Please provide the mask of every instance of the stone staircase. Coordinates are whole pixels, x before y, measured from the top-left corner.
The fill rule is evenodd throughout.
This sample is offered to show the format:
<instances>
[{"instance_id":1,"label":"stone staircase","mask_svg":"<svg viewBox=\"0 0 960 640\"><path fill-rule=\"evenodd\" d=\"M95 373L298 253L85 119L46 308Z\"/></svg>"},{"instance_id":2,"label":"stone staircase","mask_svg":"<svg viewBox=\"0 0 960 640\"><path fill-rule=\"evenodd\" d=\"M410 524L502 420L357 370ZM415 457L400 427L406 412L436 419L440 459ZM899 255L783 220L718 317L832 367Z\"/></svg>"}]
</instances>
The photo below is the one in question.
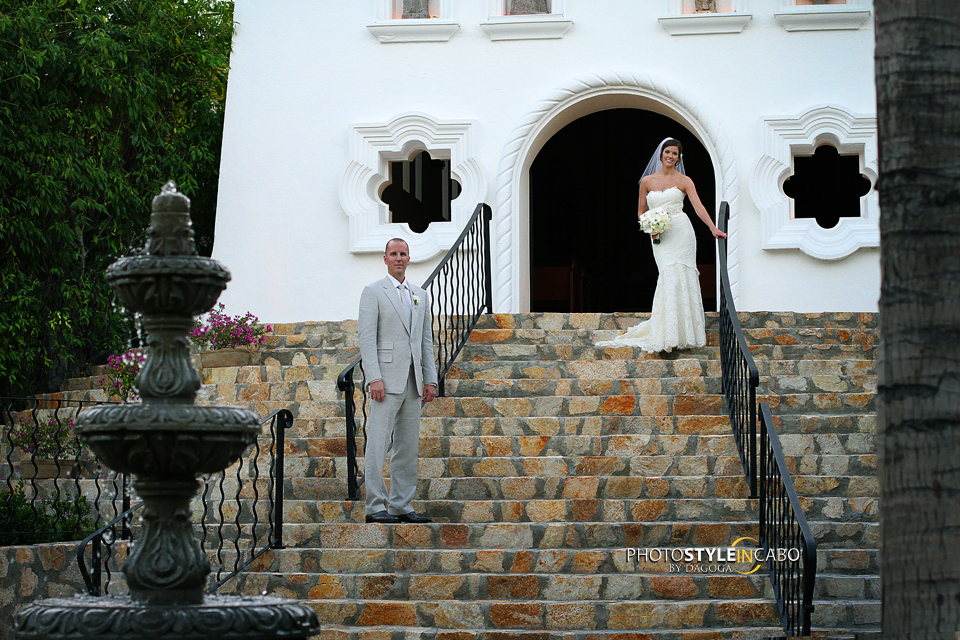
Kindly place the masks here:
<instances>
[{"instance_id":1,"label":"stone staircase","mask_svg":"<svg viewBox=\"0 0 960 640\"><path fill-rule=\"evenodd\" d=\"M417 510L434 516L429 525L364 525L362 502L347 502L343 407L333 381L355 354L356 321L278 325L259 354L259 366L205 369L201 401L250 406L261 414L289 407L297 418L286 442L285 549L265 554L251 570L224 588L229 592L289 596L309 601L321 617L323 639L503 640L510 638L565 640L677 640L778 637L783 635L767 574L671 572L670 563L627 559L627 548L730 546L738 537L757 537L757 505L748 492L721 396L715 314L708 314L708 347L652 356L630 348L597 349L592 345L641 320L642 314L522 314L485 316L446 381L446 394L427 407L422 424ZM761 373L761 395L771 406L797 490L818 544L818 580L813 624L818 637L848 638L879 628L878 485L873 444L876 322L870 314L743 313L740 317Z\"/></svg>"}]
</instances>

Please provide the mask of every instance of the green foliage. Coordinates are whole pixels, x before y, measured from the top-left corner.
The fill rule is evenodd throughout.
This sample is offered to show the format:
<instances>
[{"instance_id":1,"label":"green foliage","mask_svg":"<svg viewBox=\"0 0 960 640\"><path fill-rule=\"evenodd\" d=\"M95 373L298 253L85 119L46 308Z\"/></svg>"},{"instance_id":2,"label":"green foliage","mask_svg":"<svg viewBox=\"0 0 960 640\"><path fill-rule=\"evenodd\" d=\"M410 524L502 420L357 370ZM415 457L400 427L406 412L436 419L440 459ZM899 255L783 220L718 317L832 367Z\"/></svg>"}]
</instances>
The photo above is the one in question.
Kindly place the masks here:
<instances>
[{"instance_id":1,"label":"green foliage","mask_svg":"<svg viewBox=\"0 0 960 640\"><path fill-rule=\"evenodd\" d=\"M0 300L0 321L8 348L0 352L0 381L30 382L44 377L36 370L56 368L65 357L53 335L73 345L100 339L103 354L123 349L115 335L119 321L104 302L101 264L138 241L148 223L150 200L170 178L192 199L192 212L201 252L212 238L228 64L233 30L233 3L207 0L0 0L0 191ZM63 305L53 305L41 295L58 279L68 277L56 287L63 293ZM82 282L73 273L94 264L97 274ZM112 329L91 333L90 322ZM0 393L17 390L15 384Z\"/></svg>"},{"instance_id":2,"label":"green foliage","mask_svg":"<svg viewBox=\"0 0 960 640\"><path fill-rule=\"evenodd\" d=\"M25 492L23 478L12 490L6 489L0 492L0 546L24 545L75 540L81 540L94 531L94 526L90 517L91 507L85 496L80 495L70 499L53 500L49 499L30 501Z\"/></svg>"}]
</instances>

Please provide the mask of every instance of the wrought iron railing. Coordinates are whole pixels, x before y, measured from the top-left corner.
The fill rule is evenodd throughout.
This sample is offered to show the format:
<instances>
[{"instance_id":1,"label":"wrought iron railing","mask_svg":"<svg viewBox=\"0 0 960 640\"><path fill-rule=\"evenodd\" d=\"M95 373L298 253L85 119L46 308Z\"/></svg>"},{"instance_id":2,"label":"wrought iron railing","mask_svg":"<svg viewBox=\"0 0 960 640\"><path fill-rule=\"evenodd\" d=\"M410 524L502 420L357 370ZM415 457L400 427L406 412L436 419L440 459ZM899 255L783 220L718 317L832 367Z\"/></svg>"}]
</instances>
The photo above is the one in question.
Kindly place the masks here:
<instances>
[{"instance_id":1,"label":"wrought iron railing","mask_svg":"<svg viewBox=\"0 0 960 640\"><path fill-rule=\"evenodd\" d=\"M262 425L268 430L259 439L267 441L265 449L257 442L246 456L228 470L202 477L203 489L198 499L199 522L197 526L201 547L213 564L212 583L207 592L212 594L271 549L282 549L283 520L284 450L285 431L293 425L293 415L288 409L279 409L263 418ZM132 520L141 503L126 510L83 540L77 547L78 564L88 593L93 596L110 595L111 589L119 590L112 578L124 556L120 549L135 542L139 528ZM262 475L266 481L261 496Z\"/></svg>"},{"instance_id":2,"label":"wrought iron railing","mask_svg":"<svg viewBox=\"0 0 960 640\"><path fill-rule=\"evenodd\" d=\"M492 313L492 277L490 234L491 208L486 204L480 202L457 240L422 286L430 295L435 337L435 352L439 382L438 395L445 395L444 379L483 313ZM354 377L355 370L360 369L360 413L362 417L359 431L365 435L367 396L361 357L357 356L337 377L337 386L344 396L346 437L348 500L359 500L359 489L363 482L357 463L357 393Z\"/></svg>"},{"instance_id":3,"label":"wrought iron railing","mask_svg":"<svg viewBox=\"0 0 960 640\"><path fill-rule=\"evenodd\" d=\"M720 286L719 332L722 375L722 389L730 417L733 432L752 498L758 498L760 516L759 529L759 543L767 558L767 566L785 631L792 636L809 635L816 575L816 545L797 497L791 476L785 462L768 403L757 404L759 373L740 325L731 290L727 265L726 240L721 238L719 242ZM722 201L717 223L721 230L728 232L729 204ZM760 422L758 451L758 414Z\"/></svg>"},{"instance_id":4,"label":"wrought iron railing","mask_svg":"<svg viewBox=\"0 0 960 640\"><path fill-rule=\"evenodd\" d=\"M788 636L809 636L817 565L816 545L798 499L792 479L786 464L768 404L763 402L759 404L760 420L760 469L759 473L760 493L760 545L767 554L767 565L784 628Z\"/></svg>"},{"instance_id":5,"label":"wrought iron railing","mask_svg":"<svg viewBox=\"0 0 960 640\"><path fill-rule=\"evenodd\" d=\"M734 304L729 279L726 238L719 238L720 287L719 320L720 352L722 372L722 391L725 397L734 435L749 487L751 499L757 497L757 483L756 444L757 440L756 395L759 382L759 373L743 334ZM720 206L717 226L726 233L729 219L729 204L724 200Z\"/></svg>"},{"instance_id":6,"label":"wrought iron railing","mask_svg":"<svg viewBox=\"0 0 960 640\"><path fill-rule=\"evenodd\" d=\"M81 447L73 431L73 426L79 413L86 408L104 403L78 400L23 398L0 398L0 527L0 546L78 540L124 509L123 502L126 498L126 478L103 469L89 452Z\"/></svg>"}]
</instances>

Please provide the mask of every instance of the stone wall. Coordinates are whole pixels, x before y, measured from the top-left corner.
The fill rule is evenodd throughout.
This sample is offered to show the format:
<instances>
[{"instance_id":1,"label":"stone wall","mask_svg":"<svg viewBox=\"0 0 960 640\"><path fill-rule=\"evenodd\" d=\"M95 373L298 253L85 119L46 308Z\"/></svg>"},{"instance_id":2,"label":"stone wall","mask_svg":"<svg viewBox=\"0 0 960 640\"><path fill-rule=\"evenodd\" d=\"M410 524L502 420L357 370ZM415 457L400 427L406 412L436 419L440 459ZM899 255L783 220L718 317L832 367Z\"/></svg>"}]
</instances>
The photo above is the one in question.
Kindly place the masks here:
<instances>
[{"instance_id":1,"label":"stone wall","mask_svg":"<svg viewBox=\"0 0 960 640\"><path fill-rule=\"evenodd\" d=\"M84 592L83 583L76 560L76 542L4 547L0 548L0 640L13 640L13 616L23 606L43 598L67 597Z\"/></svg>"}]
</instances>

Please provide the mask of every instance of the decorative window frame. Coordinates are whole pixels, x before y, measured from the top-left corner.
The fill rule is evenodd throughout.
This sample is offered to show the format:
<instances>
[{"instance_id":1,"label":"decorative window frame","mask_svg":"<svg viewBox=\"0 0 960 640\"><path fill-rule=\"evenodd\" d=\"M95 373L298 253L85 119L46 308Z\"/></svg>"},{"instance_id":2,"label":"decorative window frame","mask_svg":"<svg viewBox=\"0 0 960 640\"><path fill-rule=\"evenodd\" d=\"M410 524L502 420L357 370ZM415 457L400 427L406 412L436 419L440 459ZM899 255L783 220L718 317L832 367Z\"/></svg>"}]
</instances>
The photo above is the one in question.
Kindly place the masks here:
<instances>
[{"instance_id":1,"label":"decorative window frame","mask_svg":"<svg viewBox=\"0 0 960 640\"><path fill-rule=\"evenodd\" d=\"M339 184L339 201L349 219L349 250L354 253L380 253L388 240L396 236L408 242L413 263L425 261L450 248L456 240L478 203L484 200L487 193L487 182L479 163L474 157L476 146L474 121L444 121L424 113L411 112L400 115L386 123L353 125L350 146L351 160ZM390 180L390 161L408 160L418 151L428 151L433 159L449 159L451 163L451 176L461 184L461 193L451 204L451 220L447 222L432 222L422 234L414 233L407 223L389 223L389 206L379 199L380 188Z\"/></svg>"},{"instance_id":2,"label":"decorative window frame","mask_svg":"<svg viewBox=\"0 0 960 640\"><path fill-rule=\"evenodd\" d=\"M728 12L683 14L683 0L667 0L668 15L660 17L658 21L669 34L675 36L732 33L740 33L743 29L752 19L752 14L744 13L742 0L730 0L732 11Z\"/></svg>"},{"instance_id":3,"label":"decorative window frame","mask_svg":"<svg viewBox=\"0 0 960 640\"><path fill-rule=\"evenodd\" d=\"M841 107L833 105L818 105L794 117L772 117L763 119L763 136L764 154L757 163L752 177L751 194L761 213L762 249L798 249L809 256L824 260L842 259L863 247L879 247L879 202L876 186L878 176L877 125L875 117L855 114ZM783 182L793 174L793 158L798 155L810 155L820 144L832 144L843 154L858 153L861 161L861 173L871 181L871 188L861 200L861 216L856 218L841 218L835 227L828 229L821 228L814 219L795 219L791 217L792 203L783 191Z\"/></svg>"},{"instance_id":4,"label":"decorative window frame","mask_svg":"<svg viewBox=\"0 0 960 640\"><path fill-rule=\"evenodd\" d=\"M447 42L460 27L459 23L452 19L452 8L453 0L439 0L439 19L393 19L393 0L377 0L377 17L376 22L367 25L368 30L382 43L433 42Z\"/></svg>"},{"instance_id":5,"label":"decorative window frame","mask_svg":"<svg viewBox=\"0 0 960 640\"><path fill-rule=\"evenodd\" d=\"M480 24L481 29L486 32L492 41L548 39L558 39L563 37L573 24L572 20L567 19L565 15L565 0L551 0L550 4L551 12L547 14L515 15L504 15L504 0L489 0L488 20Z\"/></svg>"},{"instance_id":6,"label":"decorative window frame","mask_svg":"<svg viewBox=\"0 0 960 640\"><path fill-rule=\"evenodd\" d=\"M848 30L858 30L868 21L871 15L871 9L861 0L849 0L844 4L818 5L797 5L795 0L782 0L781 11L774 14L776 19L786 31Z\"/></svg>"}]
</instances>

